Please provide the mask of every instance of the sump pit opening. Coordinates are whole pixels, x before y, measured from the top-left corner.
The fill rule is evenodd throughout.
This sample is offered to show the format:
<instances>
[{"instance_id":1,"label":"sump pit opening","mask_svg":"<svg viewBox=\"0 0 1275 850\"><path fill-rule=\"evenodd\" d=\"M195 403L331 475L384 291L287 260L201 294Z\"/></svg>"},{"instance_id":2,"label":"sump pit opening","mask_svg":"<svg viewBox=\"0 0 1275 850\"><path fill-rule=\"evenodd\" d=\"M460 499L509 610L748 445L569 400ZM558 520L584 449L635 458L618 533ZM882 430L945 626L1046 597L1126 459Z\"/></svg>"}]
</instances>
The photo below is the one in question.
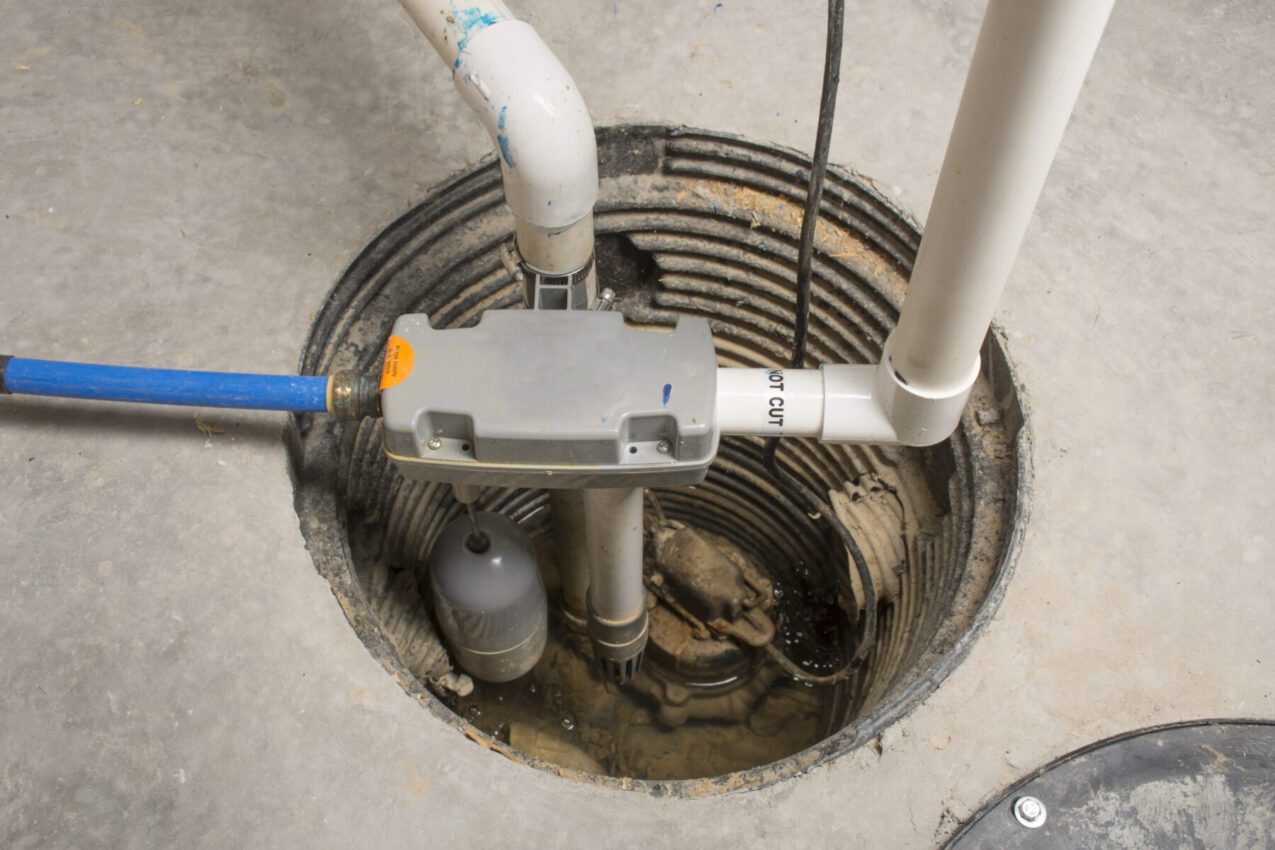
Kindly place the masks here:
<instances>
[{"instance_id":1,"label":"sump pit opening","mask_svg":"<svg viewBox=\"0 0 1275 850\"><path fill-rule=\"evenodd\" d=\"M732 726L720 719L663 725L651 695L613 694L602 708L586 671L557 670L552 651L531 675L506 687L481 686L466 700L424 686L444 663L417 572L440 529L460 512L447 487L404 481L383 458L378 422L343 424L302 418L290 436L301 524L312 554L359 635L397 680L442 718L489 746L547 769L610 773L596 781L690 793L753 787L784 778L865 742L932 691L958 661L996 604L1010 568L1026 485L1023 410L1003 351L993 334L984 348L984 368L957 435L929 450L821 445L809 440L784 440L780 460L820 493L832 494L873 567L880 603L876 647L863 671L841 686L814 689L779 676L755 710ZM596 214L599 277L631 324L667 327L680 315L705 316L711 325L721 366L780 367L790 349L797 239L808 163L799 153L723 135L655 125L599 130L601 188ZM512 220L504 206L498 167L491 161L455 177L376 237L340 280L317 317L302 365L308 373L350 368L375 373L393 320L404 312L427 312L436 328L470 325L487 309L520 308L522 295L508 268ZM836 668L850 636L846 613L830 605L833 571L847 568L845 556L820 523L800 510L762 469L759 441L728 438L703 486L655 492L662 511L733 548L767 573L778 591L782 647L814 673ZM830 168L816 242L810 340L810 362L874 362L896 318L920 236L911 221L856 175ZM552 558L544 546L552 518L544 490L490 490L482 504L520 521L537 538L549 585L553 585ZM558 624L550 649L571 660L570 639Z\"/></svg>"}]
</instances>

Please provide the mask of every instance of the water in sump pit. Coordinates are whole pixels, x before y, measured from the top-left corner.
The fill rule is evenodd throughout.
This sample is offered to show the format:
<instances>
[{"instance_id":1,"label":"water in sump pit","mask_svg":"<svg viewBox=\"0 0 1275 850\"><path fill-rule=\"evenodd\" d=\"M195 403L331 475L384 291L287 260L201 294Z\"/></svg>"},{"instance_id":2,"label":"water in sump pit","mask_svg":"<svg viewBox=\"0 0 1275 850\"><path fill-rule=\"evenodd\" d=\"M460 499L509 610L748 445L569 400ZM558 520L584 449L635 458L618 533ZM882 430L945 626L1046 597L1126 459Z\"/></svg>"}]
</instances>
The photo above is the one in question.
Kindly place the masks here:
<instances>
[{"instance_id":1,"label":"water in sump pit","mask_svg":"<svg viewBox=\"0 0 1275 850\"><path fill-rule=\"evenodd\" d=\"M677 727L660 723L656 702L636 690L602 681L591 660L572 646L588 639L570 632L555 608L557 577L547 545L537 546L550 597L550 626L546 650L534 670L514 681L500 684L477 681L469 697L449 700L455 711L484 732L526 754L584 772L651 780L675 780L714 776L767 764L810 747L842 724L837 716L845 698L838 688L801 684L782 676L759 699L743 722L692 719ZM812 610L791 590L777 584L777 611L782 614L778 640L790 655L813 672L828 672L839 666L841 655L836 626L829 626L829 611Z\"/></svg>"}]
</instances>

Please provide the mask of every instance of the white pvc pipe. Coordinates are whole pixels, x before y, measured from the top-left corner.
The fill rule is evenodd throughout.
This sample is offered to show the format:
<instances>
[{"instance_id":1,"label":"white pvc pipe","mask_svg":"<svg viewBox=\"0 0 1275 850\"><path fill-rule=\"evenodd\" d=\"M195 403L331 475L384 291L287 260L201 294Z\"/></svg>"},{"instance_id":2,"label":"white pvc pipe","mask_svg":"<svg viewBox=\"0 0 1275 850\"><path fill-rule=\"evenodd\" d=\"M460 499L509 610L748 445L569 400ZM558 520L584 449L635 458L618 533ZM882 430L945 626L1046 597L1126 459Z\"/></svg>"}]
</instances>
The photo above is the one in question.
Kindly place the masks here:
<instances>
[{"instance_id":1,"label":"white pvc pipe","mask_svg":"<svg viewBox=\"0 0 1275 850\"><path fill-rule=\"evenodd\" d=\"M590 580L588 594L595 616L610 623L628 623L641 615L647 601L643 580L643 490L639 488L584 490L585 529L589 556Z\"/></svg>"},{"instance_id":2,"label":"white pvc pipe","mask_svg":"<svg viewBox=\"0 0 1275 850\"><path fill-rule=\"evenodd\" d=\"M888 346L892 367L904 384L919 393L944 396L964 389L976 373L981 346L1113 5L1113 0L990 0L981 29L900 318Z\"/></svg>"},{"instance_id":3,"label":"white pvc pipe","mask_svg":"<svg viewBox=\"0 0 1275 850\"><path fill-rule=\"evenodd\" d=\"M404 7L451 69L456 87L491 135L499 156L507 202L515 217L519 252L532 267L551 275L571 274L585 266L593 252L592 211L598 192L597 151L592 122L582 97L570 75L529 24L515 20L505 4L493 0L460 4L444 0L402 0Z\"/></svg>"},{"instance_id":4,"label":"white pvc pipe","mask_svg":"<svg viewBox=\"0 0 1275 850\"><path fill-rule=\"evenodd\" d=\"M817 369L759 369L719 368L717 382L717 425L722 435L813 437L825 442L893 443L899 440L880 400L877 386L878 368L870 365L826 365Z\"/></svg>"},{"instance_id":5,"label":"white pvc pipe","mask_svg":"<svg viewBox=\"0 0 1275 850\"><path fill-rule=\"evenodd\" d=\"M516 219L516 235L519 252L525 264L532 269L548 274L561 274L563 270L574 271L582 266L592 253L594 244L593 218L591 211L573 224L563 227L543 227L521 218Z\"/></svg>"},{"instance_id":6,"label":"white pvc pipe","mask_svg":"<svg viewBox=\"0 0 1275 850\"><path fill-rule=\"evenodd\" d=\"M923 446L943 441L956 429L979 370L981 346L1113 4L1114 0L990 0L973 58L897 329L887 339L879 366L826 365L819 371L719 369L718 420L722 433L767 436L813 436L827 442L890 443ZM785 394L769 394L765 381L783 382Z\"/></svg>"},{"instance_id":7,"label":"white pvc pipe","mask_svg":"<svg viewBox=\"0 0 1275 850\"><path fill-rule=\"evenodd\" d=\"M470 38L487 27L502 21L516 19L508 7L500 0L467 0L462 10L453 2L445 0L401 0L403 6L440 56L450 65L454 64L460 53L467 45Z\"/></svg>"},{"instance_id":8,"label":"white pvc pipe","mask_svg":"<svg viewBox=\"0 0 1275 850\"><path fill-rule=\"evenodd\" d=\"M717 380L717 405L718 427L723 435L797 436L818 436L822 433L824 398L823 378L819 370L719 368Z\"/></svg>"}]
</instances>

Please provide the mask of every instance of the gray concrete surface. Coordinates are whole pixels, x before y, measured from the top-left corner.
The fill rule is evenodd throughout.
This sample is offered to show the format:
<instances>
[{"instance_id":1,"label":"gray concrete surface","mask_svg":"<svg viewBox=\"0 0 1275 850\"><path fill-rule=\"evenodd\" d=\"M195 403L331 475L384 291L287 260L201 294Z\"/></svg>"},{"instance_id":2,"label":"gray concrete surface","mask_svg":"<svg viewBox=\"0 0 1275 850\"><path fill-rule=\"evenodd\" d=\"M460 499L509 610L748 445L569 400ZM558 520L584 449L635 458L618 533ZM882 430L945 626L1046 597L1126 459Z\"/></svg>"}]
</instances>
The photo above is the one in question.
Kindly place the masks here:
<instances>
[{"instance_id":1,"label":"gray concrete surface","mask_svg":"<svg viewBox=\"0 0 1275 850\"><path fill-rule=\"evenodd\" d=\"M1029 532L1002 608L967 660L930 700L885 735L881 754L868 748L763 791L687 802L581 786L507 761L466 741L408 698L361 646L310 561L297 528L277 415L202 414L223 432L204 437L192 413L0 399L0 841L11 847L655 847L800 846L930 848L998 789L1034 766L1098 737L1149 724L1205 716L1275 717L1275 590L1269 522L1275 485L1275 339L1270 282L1275 273L1274 27L1269 3L1121 0L1066 139L999 316L1033 408L1035 485ZM67 4L2 1L0 36L0 349L29 356L280 372L294 368L312 312L360 246L443 177L485 154L488 143L393 0L131 1ZM822 4L525 0L518 4L575 73L598 122L680 121L804 148L811 146L822 37ZM924 216L982 9L979 0L851 3L834 159L873 177L906 208Z\"/></svg>"}]
</instances>

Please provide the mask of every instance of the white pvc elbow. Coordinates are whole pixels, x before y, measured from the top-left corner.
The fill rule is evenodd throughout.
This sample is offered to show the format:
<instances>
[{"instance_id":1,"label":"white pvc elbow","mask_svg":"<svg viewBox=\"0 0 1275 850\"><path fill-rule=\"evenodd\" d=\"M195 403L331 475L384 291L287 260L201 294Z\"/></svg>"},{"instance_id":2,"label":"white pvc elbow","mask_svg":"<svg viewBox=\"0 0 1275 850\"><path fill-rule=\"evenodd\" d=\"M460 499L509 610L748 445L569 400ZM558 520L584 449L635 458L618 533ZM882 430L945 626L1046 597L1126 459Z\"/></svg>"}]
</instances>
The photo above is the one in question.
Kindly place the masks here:
<instances>
[{"instance_id":1,"label":"white pvc elbow","mask_svg":"<svg viewBox=\"0 0 1275 850\"><path fill-rule=\"evenodd\" d=\"M500 0L477 0L462 7L444 0L401 0L404 7L451 69L456 87L490 134L499 158L507 203L515 216L518 247L524 261L535 270L552 275L571 274L586 266L593 252L592 210L598 193L597 153L593 125L585 103L571 76L529 24L516 20Z\"/></svg>"},{"instance_id":2,"label":"white pvc elbow","mask_svg":"<svg viewBox=\"0 0 1275 850\"><path fill-rule=\"evenodd\" d=\"M486 127L498 150L508 204L519 219L546 230L567 228L590 214L597 197L598 184L596 143L593 126L583 99L569 74L529 24L520 21L502 21L487 27L470 37L454 62L454 80L458 90Z\"/></svg>"}]
</instances>

